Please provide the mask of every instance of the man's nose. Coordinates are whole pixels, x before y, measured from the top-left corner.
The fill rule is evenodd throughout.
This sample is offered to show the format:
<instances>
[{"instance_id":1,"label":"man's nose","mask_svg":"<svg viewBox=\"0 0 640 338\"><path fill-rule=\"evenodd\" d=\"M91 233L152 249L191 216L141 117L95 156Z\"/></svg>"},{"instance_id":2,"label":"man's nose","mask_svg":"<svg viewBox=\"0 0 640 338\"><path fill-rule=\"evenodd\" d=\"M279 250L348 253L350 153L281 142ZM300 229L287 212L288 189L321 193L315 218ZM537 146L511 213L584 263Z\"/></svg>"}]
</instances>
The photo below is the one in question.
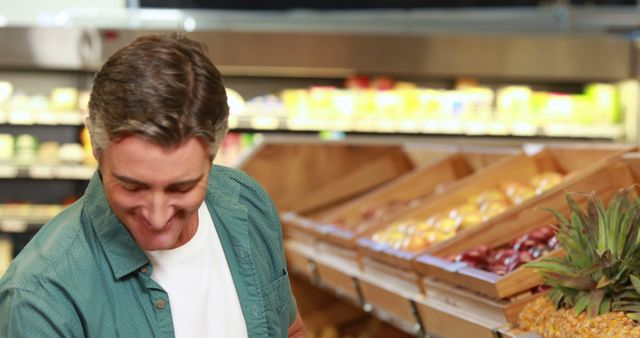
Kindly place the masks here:
<instances>
[{"instance_id":1,"label":"man's nose","mask_svg":"<svg viewBox=\"0 0 640 338\"><path fill-rule=\"evenodd\" d=\"M165 194L161 193L153 193L150 197L148 202L146 206L142 208L142 215L152 228L156 230L161 230L169 221L172 217L174 212L173 207L170 206L169 199Z\"/></svg>"}]
</instances>

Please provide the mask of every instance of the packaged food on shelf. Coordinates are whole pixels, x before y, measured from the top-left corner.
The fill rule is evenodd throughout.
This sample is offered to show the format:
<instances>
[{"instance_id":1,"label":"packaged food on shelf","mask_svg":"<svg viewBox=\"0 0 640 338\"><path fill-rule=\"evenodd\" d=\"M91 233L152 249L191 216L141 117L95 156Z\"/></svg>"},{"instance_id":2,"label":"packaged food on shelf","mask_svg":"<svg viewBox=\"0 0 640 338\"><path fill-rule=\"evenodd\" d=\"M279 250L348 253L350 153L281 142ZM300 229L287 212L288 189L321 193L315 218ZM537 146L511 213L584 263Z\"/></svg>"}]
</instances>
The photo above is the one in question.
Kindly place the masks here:
<instances>
[{"instance_id":1,"label":"packaged food on shelf","mask_svg":"<svg viewBox=\"0 0 640 338\"><path fill-rule=\"evenodd\" d=\"M14 148L15 150L14 141L14 137L10 134L0 134L0 160L6 161L12 159L14 155Z\"/></svg>"},{"instance_id":2,"label":"packaged food on shelf","mask_svg":"<svg viewBox=\"0 0 640 338\"><path fill-rule=\"evenodd\" d=\"M58 142L42 142L39 146L37 152L37 162L47 164L54 164L59 162L59 156L60 146Z\"/></svg>"},{"instance_id":3,"label":"packaged food on shelf","mask_svg":"<svg viewBox=\"0 0 640 338\"><path fill-rule=\"evenodd\" d=\"M20 134L15 139L15 160L21 163L33 163L36 159L37 150L39 145L39 141L37 137L29 134Z\"/></svg>"},{"instance_id":4,"label":"packaged food on shelf","mask_svg":"<svg viewBox=\"0 0 640 338\"><path fill-rule=\"evenodd\" d=\"M58 154L60 162L67 163L75 163L77 164L85 162L86 154L84 148L78 143L65 143L60 146Z\"/></svg>"}]
</instances>

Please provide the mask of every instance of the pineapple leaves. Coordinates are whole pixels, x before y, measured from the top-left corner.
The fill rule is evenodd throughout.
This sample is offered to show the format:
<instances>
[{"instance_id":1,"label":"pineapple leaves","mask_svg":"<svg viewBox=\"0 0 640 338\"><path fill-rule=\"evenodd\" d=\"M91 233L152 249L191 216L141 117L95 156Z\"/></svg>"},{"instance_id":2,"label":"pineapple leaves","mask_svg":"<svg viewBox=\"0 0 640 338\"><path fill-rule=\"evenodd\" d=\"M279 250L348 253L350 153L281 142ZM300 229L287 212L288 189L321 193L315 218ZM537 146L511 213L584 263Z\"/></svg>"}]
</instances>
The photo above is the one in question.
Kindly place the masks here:
<instances>
[{"instance_id":1,"label":"pineapple leaves","mask_svg":"<svg viewBox=\"0 0 640 338\"><path fill-rule=\"evenodd\" d=\"M614 280L611 280L606 277L607 276L602 276L602 277L598 282L596 287L597 289L601 289L614 283Z\"/></svg>"},{"instance_id":2,"label":"pineapple leaves","mask_svg":"<svg viewBox=\"0 0 640 338\"><path fill-rule=\"evenodd\" d=\"M556 238L566 253L565 257L549 257L526 264L525 267L536 269L545 278L545 283L552 288L549 297L557 307L574 307L576 315L585 312L592 317L612 311L623 311L632 319L640 323L640 199L631 189L624 189L613 195L607 206L592 193L587 195L570 193L565 197L569 207L568 216L558 211L549 210L558 221ZM580 205L586 203L586 211Z\"/></svg>"},{"instance_id":3,"label":"pineapple leaves","mask_svg":"<svg viewBox=\"0 0 640 338\"><path fill-rule=\"evenodd\" d=\"M612 303L612 299L608 297L605 297L600 306L598 313L600 314L604 314L610 312Z\"/></svg>"},{"instance_id":4,"label":"pineapple leaves","mask_svg":"<svg viewBox=\"0 0 640 338\"><path fill-rule=\"evenodd\" d=\"M640 278L637 277L633 275L630 275L629 277L631 282L633 286L636 291L636 292L640 293Z\"/></svg>"},{"instance_id":5,"label":"pineapple leaves","mask_svg":"<svg viewBox=\"0 0 640 338\"><path fill-rule=\"evenodd\" d=\"M588 308L588 316L591 318L595 317L599 314L600 306L603 300L605 295L605 291L601 290L596 290L598 291L592 291L590 292L588 297L589 301Z\"/></svg>"},{"instance_id":6,"label":"pineapple leaves","mask_svg":"<svg viewBox=\"0 0 640 338\"><path fill-rule=\"evenodd\" d=\"M584 292L580 292L577 298L575 305L575 314L578 315L587 309L590 300L589 295L589 293Z\"/></svg>"},{"instance_id":7,"label":"pineapple leaves","mask_svg":"<svg viewBox=\"0 0 640 338\"><path fill-rule=\"evenodd\" d=\"M626 316L637 322L640 322L640 313L627 313Z\"/></svg>"}]
</instances>

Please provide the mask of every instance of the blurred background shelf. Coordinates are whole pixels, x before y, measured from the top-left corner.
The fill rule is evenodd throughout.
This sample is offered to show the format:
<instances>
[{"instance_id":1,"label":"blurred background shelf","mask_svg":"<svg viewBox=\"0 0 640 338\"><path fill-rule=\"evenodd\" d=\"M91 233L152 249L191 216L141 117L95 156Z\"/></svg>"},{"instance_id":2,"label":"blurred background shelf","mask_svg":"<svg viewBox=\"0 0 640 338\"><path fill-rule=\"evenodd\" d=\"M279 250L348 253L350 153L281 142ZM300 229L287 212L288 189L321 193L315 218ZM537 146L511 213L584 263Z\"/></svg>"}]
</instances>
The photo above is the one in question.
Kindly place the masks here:
<instances>
[{"instance_id":1,"label":"blurred background shelf","mask_svg":"<svg viewBox=\"0 0 640 338\"><path fill-rule=\"evenodd\" d=\"M89 180L93 175L96 170L95 166L72 164L64 165L66 164L19 164L1 161L0 162L0 179L12 179L21 178L42 179Z\"/></svg>"}]
</instances>

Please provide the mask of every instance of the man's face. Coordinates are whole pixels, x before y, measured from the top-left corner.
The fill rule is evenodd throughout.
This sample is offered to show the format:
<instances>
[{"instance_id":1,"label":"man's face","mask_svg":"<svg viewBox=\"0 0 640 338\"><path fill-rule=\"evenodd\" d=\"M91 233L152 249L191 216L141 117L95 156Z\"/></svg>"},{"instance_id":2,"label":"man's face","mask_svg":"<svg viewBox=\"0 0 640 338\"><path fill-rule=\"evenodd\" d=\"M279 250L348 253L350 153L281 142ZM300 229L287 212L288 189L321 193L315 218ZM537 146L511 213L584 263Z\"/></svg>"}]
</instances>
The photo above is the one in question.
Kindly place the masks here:
<instances>
[{"instance_id":1,"label":"man's face","mask_svg":"<svg viewBox=\"0 0 640 338\"><path fill-rule=\"evenodd\" d=\"M107 199L116 216L120 219L140 247L145 250L164 250L178 247L187 242L195 233L198 224L197 211L206 194L208 173L211 167L211 160L205 145L200 139L192 138L173 148L167 149L152 143L140 136L128 136L118 140L111 141L102 153L100 160L100 169Z\"/></svg>"}]
</instances>

